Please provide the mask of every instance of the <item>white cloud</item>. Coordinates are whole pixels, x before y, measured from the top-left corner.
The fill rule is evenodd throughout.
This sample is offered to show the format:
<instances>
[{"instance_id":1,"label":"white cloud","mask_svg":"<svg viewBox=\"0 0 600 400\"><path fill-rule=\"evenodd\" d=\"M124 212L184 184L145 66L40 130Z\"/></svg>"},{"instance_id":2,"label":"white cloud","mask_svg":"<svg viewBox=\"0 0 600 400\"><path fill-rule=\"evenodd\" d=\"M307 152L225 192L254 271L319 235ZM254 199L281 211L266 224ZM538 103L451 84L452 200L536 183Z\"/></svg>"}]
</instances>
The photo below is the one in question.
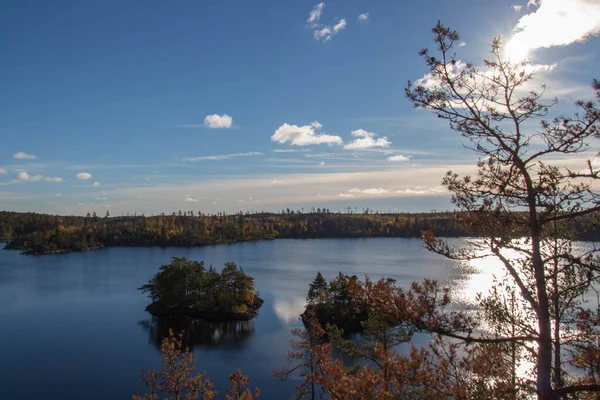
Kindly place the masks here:
<instances>
[{"instance_id":1,"label":"white cloud","mask_svg":"<svg viewBox=\"0 0 600 400\"><path fill-rule=\"evenodd\" d=\"M282 143L290 142L291 145L301 146L321 144L335 144L342 145L343 141L341 137L318 132L322 126L319 122L315 121L309 125L300 126L294 125L290 125L286 123L279 127L271 137L271 141Z\"/></svg>"},{"instance_id":2,"label":"white cloud","mask_svg":"<svg viewBox=\"0 0 600 400\"><path fill-rule=\"evenodd\" d=\"M90 186L94 187L98 187L102 185L97 181L96 181Z\"/></svg>"},{"instance_id":3,"label":"white cloud","mask_svg":"<svg viewBox=\"0 0 600 400\"><path fill-rule=\"evenodd\" d=\"M600 0L552 0L534 1L530 0L528 5L540 5L535 11L521 17L514 29L515 33L506 46L506 52L513 61L519 61L527 57L529 51L541 48L547 48L557 46L564 46L583 41L592 36L600 34Z\"/></svg>"},{"instance_id":4,"label":"white cloud","mask_svg":"<svg viewBox=\"0 0 600 400\"><path fill-rule=\"evenodd\" d=\"M369 21L369 13L363 13L357 16L357 22L366 23L370 22Z\"/></svg>"},{"instance_id":5,"label":"white cloud","mask_svg":"<svg viewBox=\"0 0 600 400\"><path fill-rule=\"evenodd\" d=\"M333 27L333 33L337 33L345 28L347 24L346 20L343 18L342 17Z\"/></svg>"},{"instance_id":6,"label":"white cloud","mask_svg":"<svg viewBox=\"0 0 600 400\"><path fill-rule=\"evenodd\" d=\"M272 151L276 153L290 153L301 152L305 152L309 150L301 149L276 149Z\"/></svg>"},{"instance_id":7,"label":"white cloud","mask_svg":"<svg viewBox=\"0 0 600 400\"><path fill-rule=\"evenodd\" d=\"M188 196L185 197L183 201L188 202L199 202L199 199L197 198L192 197L188 195Z\"/></svg>"},{"instance_id":8,"label":"white cloud","mask_svg":"<svg viewBox=\"0 0 600 400\"><path fill-rule=\"evenodd\" d=\"M464 47L468 44L466 42L462 41L461 43L460 41L459 47Z\"/></svg>"},{"instance_id":9,"label":"white cloud","mask_svg":"<svg viewBox=\"0 0 600 400\"><path fill-rule=\"evenodd\" d=\"M320 21L325 5L325 3L319 3L313 8L309 14L309 18L307 19L307 23L313 31L313 35L316 40L321 40L324 42L331 40L333 36L346 27L347 23L344 17L340 19L332 26L327 24L321 24Z\"/></svg>"},{"instance_id":10,"label":"white cloud","mask_svg":"<svg viewBox=\"0 0 600 400\"><path fill-rule=\"evenodd\" d=\"M216 161L217 160L225 160L230 159L236 157L242 157L262 155L264 154L261 152L248 152L244 153L234 153L223 155L200 156L196 157L185 157L181 160L187 162L192 162L208 160Z\"/></svg>"},{"instance_id":11,"label":"white cloud","mask_svg":"<svg viewBox=\"0 0 600 400\"><path fill-rule=\"evenodd\" d=\"M225 160L229 158L227 155L215 155L211 156L206 156L190 157L186 157L182 158L182 161L188 162L192 162L208 160Z\"/></svg>"},{"instance_id":12,"label":"white cloud","mask_svg":"<svg viewBox=\"0 0 600 400\"><path fill-rule=\"evenodd\" d=\"M527 4L527 7L536 6L538 6L541 0L529 0Z\"/></svg>"},{"instance_id":13,"label":"white cloud","mask_svg":"<svg viewBox=\"0 0 600 400\"><path fill-rule=\"evenodd\" d=\"M316 40L321 40L322 38L324 42L330 40L332 36L332 32L330 27L329 26L325 26L314 31L314 36Z\"/></svg>"},{"instance_id":14,"label":"white cloud","mask_svg":"<svg viewBox=\"0 0 600 400\"><path fill-rule=\"evenodd\" d=\"M324 167L326 163L323 161L322 160L319 164L319 166L323 167L323 165Z\"/></svg>"},{"instance_id":15,"label":"white cloud","mask_svg":"<svg viewBox=\"0 0 600 400\"><path fill-rule=\"evenodd\" d=\"M0 169L0 175L4 175L8 173L7 172L5 169L1 168Z\"/></svg>"},{"instance_id":16,"label":"white cloud","mask_svg":"<svg viewBox=\"0 0 600 400\"><path fill-rule=\"evenodd\" d=\"M339 196L342 197L354 197L354 195L350 194L340 193Z\"/></svg>"},{"instance_id":17,"label":"white cloud","mask_svg":"<svg viewBox=\"0 0 600 400\"><path fill-rule=\"evenodd\" d=\"M402 194L417 195L424 194L428 193L426 191L418 189L415 190L408 188L404 190L398 190L397 193Z\"/></svg>"},{"instance_id":18,"label":"white cloud","mask_svg":"<svg viewBox=\"0 0 600 400\"><path fill-rule=\"evenodd\" d=\"M411 188L407 188L403 190L397 190L396 193L403 195L438 195L447 193L447 189L440 185L438 185L425 190L422 186L417 186L413 189Z\"/></svg>"},{"instance_id":19,"label":"white cloud","mask_svg":"<svg viewBox=\"0 0 600 400\"><path fill-rule=\"evenodd\" d=\"M35 175L31 175L24 171L23 171L16 173L15 178L20 181L36 182L41 180L42 176L38 174Z\"/></svg>"},{"instance_id":20,"label":"white cloud","mask_svg":"<svg viewBox=\"0 0 600 400\"><path fill-rule=\"evenodd\" d=\"M109 199L106 197L98 197L96 198L95 199L95 200L100 201L105 201Z\"/></svg>"},{"instance_id":21,"label":"white cloud","mask_svg":"<svg viewBox=\"0 0 600 400\"><path fill-rule=\"evenodd\" d=\"M321 17L325 4L326 3L319 3L313 8L309 14L309 18L307 19L307 23L311 24L315 24L318 23Z\"/></svg>"},{"instance_id":22,"label":"white cloud","mask_svg":"<svg viewBox=\"0 0 600 400\"><path fill-rule=\"evenodd\" d=\"M362 190L357 188L354 188L347 191L350 193L364 194L373 195L384 194L389 192L389 190L381 188L371 188Z\"/></svg>"},{"instance_id":23,"label":"white cloud","mask_svg":"<svg viewBox=\"0 0 600 400\"><path fill-rule=\"evenodd\" d=\"M22 152L18 152L14 154L13 154L12 158L17 159L34 159L38 158L34 155Z\"/></svg>"},{"instance_id":24,"label":"white cloud","mask_svg":"<svg viewBox=\"0 0 600 400\"><path fill-rule=\"evenodd\" d=\"M232 124L232 117L226 114L221 115L215 114L205 116L204 125L210 128L231 128Z\"/></svg>"},{"instance_id":25,"label":"white cloud","mask_svg":"<svg viewBox=\"0 0 600 400\"><path fill-rule=\"evenodd\" d=\"M367 130L362 129L358 129L351 132L351 135L357 137L372 137L370 138L377 136L375 133L366 131Z\"/></svg>"},{"instance_id":26,"label":"white cloud","mask_svg":"<svg viewBox=\"0 0 600 400\"><path fill-rule=\"evenodd\" d=\"M396 162L409 161L409 158L410 157L399 154L397 155L388 157L387 160L387 161Z\"/></svg>"},{"instance_id":27,"label":"white cloud","mask_svg":"<svg viewBox=\"0 0 600 400\"><path fill-rule=\"evenodd\" d=\"M89 173L85 172L81 172L76 174L76 178L80 180L87 180L92 178L92 175Z\"/></svg>"},{"instance_id":28,"label":"white cloud","mask_svg":"<svg viewBox=\"0 0 600 400\"><path fill-rule=\"evenodd\" d=\"M63 178L61 177L47 177L46 176L45 181L50 182L62 182L63 180Z\"/></svg>"},{"instance_id":29,"label":"white cloud","mask_svg":"<svg viewBox=\"0 0 600 400\"><path fill-rule=\"evenodd\" d=\"M440 85L440 81L431 74L433 73L426 73L423 77L416 80L415 85L419 86L423 86L426 88L433 88ZM455 64L448 65L449 73L449 77L454 77L458 75L462 70L466 68L467 64L459 60L457 60Z\"/></svg>"},{"instance_id":30,"label":"white cloud","mask_svg":"<svg viewBox=\"0 0 600 400\"><path fill-rule=\"evenodd\" d=\"M513 10L518 12L519 11L523 8L523 5L512 5L511 7Z\"/></svg>"},{"instance_id":31,"label":"white cloud","mask_svg":"<svg viewBox=\"0 0 600 400\"><path fill-rule=\"evenodd\" d=\"M372 132L369 132L363 129L358 129L351 132L352 136L358 137L359 138L351 142L344 146L344 149L351 150L358 150L374 148L379 147L388 147L392 144L386 137L376 138L376 134Z\"/></svg>"}]
</instances>

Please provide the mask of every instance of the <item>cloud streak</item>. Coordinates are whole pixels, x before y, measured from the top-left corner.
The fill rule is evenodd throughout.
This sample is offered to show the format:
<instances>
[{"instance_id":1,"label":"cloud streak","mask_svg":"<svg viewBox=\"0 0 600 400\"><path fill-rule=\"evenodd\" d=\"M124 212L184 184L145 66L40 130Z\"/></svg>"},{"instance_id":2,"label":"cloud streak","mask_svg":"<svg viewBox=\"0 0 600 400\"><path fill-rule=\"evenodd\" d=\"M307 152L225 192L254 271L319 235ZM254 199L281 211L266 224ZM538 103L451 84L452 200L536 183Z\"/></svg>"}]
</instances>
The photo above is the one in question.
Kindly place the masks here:
<instances>
[{"instance_id":1,"label":"cloud streak","mask_svg":"<svg viewBox=\"0 0 600 400\"><path fill-rule=\"evenodd\" d=\"M370 188L362 190L357 188L353 188L347 191L350 193L357 194L378 195L389 193L389 190L381 188Z\"/></svg>"},{"instance_id":2,"label":"cloud streak","mask_svg":"<svg viewBox=\"0 0 600 400\"><path fill-rule=\"evenodd\" d=\"M225 160L237 157L243 157L263 155L263 152L247 152L243 153L234 153L223 155L200 156L196 157L185 157L181 160L187 162L208 161L212 161Z\"/></svg>"},{"instance_id":3,"label":"cloud streak","mask_svg":"<svg viewBox=\"0 0 600 400\"><path fill-rule=\"evenodd\" d=\"M26 159L28 160L37 159L37 156L23 152L18 152L14 154L13 154L12 158L15 159Z\"/></svg>"}]
</instances>

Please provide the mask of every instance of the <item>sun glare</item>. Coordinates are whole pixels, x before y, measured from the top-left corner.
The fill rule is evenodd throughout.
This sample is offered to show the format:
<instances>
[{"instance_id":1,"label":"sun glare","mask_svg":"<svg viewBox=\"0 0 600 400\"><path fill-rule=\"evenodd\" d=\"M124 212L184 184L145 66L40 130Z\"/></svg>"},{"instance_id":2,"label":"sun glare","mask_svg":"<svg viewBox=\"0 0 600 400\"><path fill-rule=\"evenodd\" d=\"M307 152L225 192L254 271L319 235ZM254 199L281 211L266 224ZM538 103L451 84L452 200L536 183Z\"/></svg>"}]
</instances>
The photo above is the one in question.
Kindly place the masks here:
<instances>
[{"instance_id":1,"label":"sun glare","mask_svg":"<svg viewBox=\"0 0 600 400\"><path fill-rule=\"evenodd\" d=\"M507 44L505 48L505 55L508 59L510 61L514 63L518 63L524 60L528 57L529 50L530 50L529 46L525 43L521 41L517 41L514 37Z\"/></svg>"}]
</instances>

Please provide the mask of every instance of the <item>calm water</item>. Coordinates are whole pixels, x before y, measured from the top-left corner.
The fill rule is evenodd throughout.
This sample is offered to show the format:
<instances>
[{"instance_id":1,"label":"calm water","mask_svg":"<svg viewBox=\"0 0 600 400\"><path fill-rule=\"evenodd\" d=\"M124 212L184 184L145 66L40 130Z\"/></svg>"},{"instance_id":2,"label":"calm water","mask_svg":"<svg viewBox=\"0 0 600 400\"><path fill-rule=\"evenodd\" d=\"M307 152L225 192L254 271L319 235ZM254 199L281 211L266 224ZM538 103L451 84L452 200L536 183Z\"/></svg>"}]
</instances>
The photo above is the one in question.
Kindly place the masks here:
<instances>
[{"instance_id":1,"label":"calm water","mask_svg":"<svg viewBox=\"0 0 600 400\"><path fill-rule=\"evenodd\" d=\"M265 301L259 316L248 324L195 325L189 328L199 371L205 370L222 394L230 372L239 368L260 388L265 398L290 398L297 381L280 382L272 377L271 370L285 365L291 329L300 326L298 315L303 309L308 284L320 270L328 280L341 272L376 279L383 276L396 278L401 286L425 278L433 278L459 287L475 273L425 251L419 239L371 238L365 239L282 240L198 248L113 248L92 252L37 257L20 255L17 251L0 250L0 399L128 399L133 394L143 394L144 388L139 379L141 369L159 369L160 359L157 342L164 327L153 324L144 309L149 300L136 289L144 283L174 256L185 256L221 267L227 261L234 261L255 278L256 287Z\"/></svg>"}]
</instances>

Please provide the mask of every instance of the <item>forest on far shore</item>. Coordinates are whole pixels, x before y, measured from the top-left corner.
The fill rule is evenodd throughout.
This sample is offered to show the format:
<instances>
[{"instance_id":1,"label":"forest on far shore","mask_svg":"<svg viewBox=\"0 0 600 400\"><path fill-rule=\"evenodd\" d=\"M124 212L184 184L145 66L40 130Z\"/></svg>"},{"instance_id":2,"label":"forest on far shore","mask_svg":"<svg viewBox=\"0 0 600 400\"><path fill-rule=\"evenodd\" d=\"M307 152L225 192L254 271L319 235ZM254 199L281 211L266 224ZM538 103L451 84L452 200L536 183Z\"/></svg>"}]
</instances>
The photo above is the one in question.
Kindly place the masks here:
<instances>
[{"instance_id":1,"label":"forest on far shore","mask_svg":"<svg viewBox=\"0 0 600 400\"><path fill-rule=\"evenodd\" d=\"M457 218L460 214L453 212L406 213L381 213L369 210L359 213L331 212L327 209L316 209L309 212L299 212L287 209L279 213L245 213L208 215L191 211L153 216L136 215L111 217L108 213L103 216L88 213L86 217L0 211L0 238L11 241L6 248L22 250L31 254L44 254L95 249L112 246L199 246L283 238L348 238L371 237L420 237L423 231L432 231L437 237L456 237L477 235L460 227ZM578 221L575 227L581 240L594 240L600 237L600 232L593 222L595 218L588 217Z\"/></svg>"}]
</instances>

